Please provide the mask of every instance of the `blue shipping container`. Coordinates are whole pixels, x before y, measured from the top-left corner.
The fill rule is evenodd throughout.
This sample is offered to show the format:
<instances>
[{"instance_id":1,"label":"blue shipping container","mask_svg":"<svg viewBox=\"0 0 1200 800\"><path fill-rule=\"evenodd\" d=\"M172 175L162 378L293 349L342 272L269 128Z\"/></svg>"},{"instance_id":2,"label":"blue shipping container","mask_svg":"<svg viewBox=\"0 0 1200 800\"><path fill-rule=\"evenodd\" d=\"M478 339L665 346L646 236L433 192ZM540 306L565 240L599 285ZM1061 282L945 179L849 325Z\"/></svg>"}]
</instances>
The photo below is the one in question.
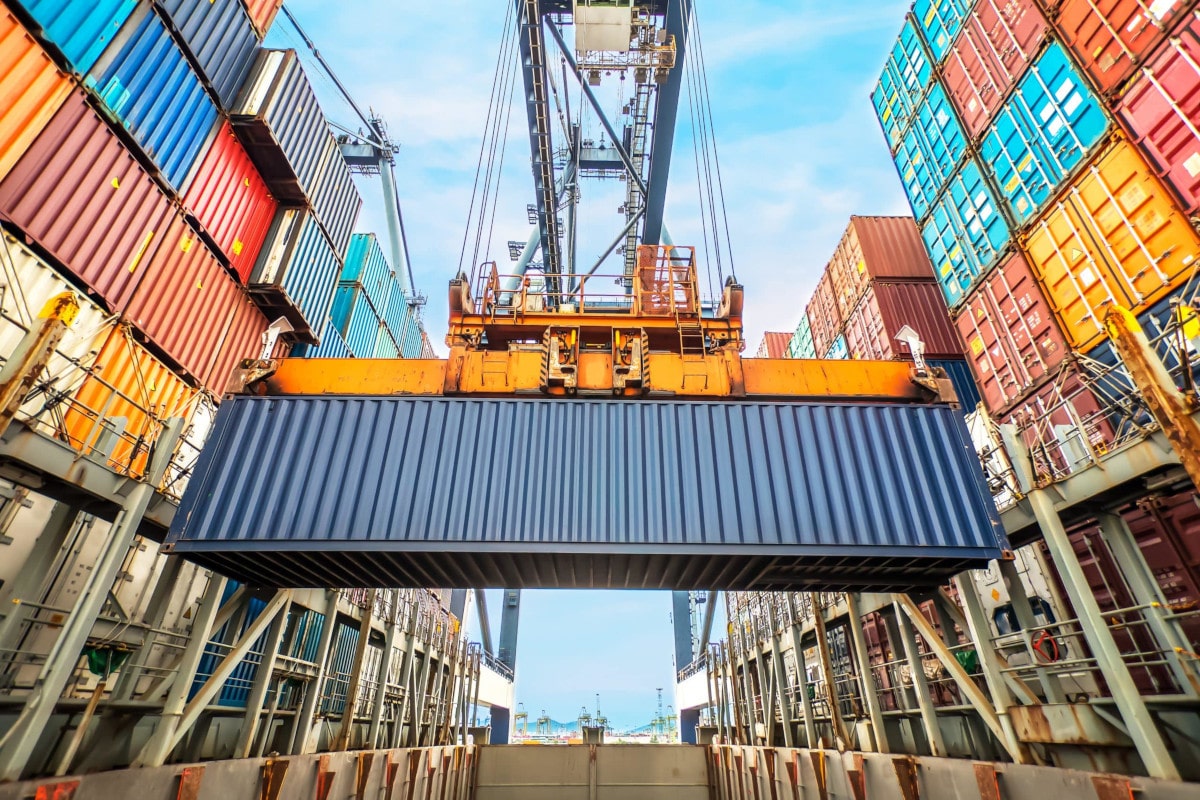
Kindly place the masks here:
<instances>
[{"instance_id":1,"label":"blue shipping container","mask_svg":"<svg viewBox=\"0 0 1200 800\"><path fill-rule=\"evenodd\" d=\"M921 229L922 237L948 305L953 309L964 300L974 282L992 266L1008 244L1010 231L977 163L971 158L951 181L948 188Z\"/></svg>"},{"instance_id":2,"label":"blue shipping container","mask_svg":"<svg viewBox=\"0 0 1200 800\"><path fill-rule=\"evenodd\" d=\"M381 324L377 338L373 357L384 359L396 359L400 357L400 352L392 333L386 324Z\"/></svg>"},{"instance_id":3,"label":"blue shipping container","mask_svg":"<svg viewBox=\"0 0 1200 800\"><path fill-rule=\"evenodd\" d=\"M347 164L334 138L331 134L327 139L326 149L311 194L311 205L318 220L336 251L345 253L362 204L362 200L354 184Z\"/></svg>"},{"instance_id":4,"label":"blue shipping container","mask_svg":"<svg viewBox=\"0 0 1200 800\"><path fill-rule=\"evenodd\" d=\"M944 369L954 388L957 395L964 414L970 413L976 410L981 400L981 396L970 366L967 361L958 359L949 359L945 360L928 360L931 366Z\"/></svg>"},{"instance_id":5,"label":"blue shipping container","mask_svg":"<svg viewBox=\"0 0 1200 800\"><path fill-rule=\"evenodd\" d=\"M41 28L41 34L60 51L77 74L82 75L88 72L116 35L137 5L137 0L17 0Z\"/></svg>"},{"instance_id":6,"label":"blue shipping container","mask_svg":"<svg viewBox=\"0 0 1200 800\"><path fill-rule=\"evenodd\" d=\"M905 135L895 157L901 179L917 220L923 219L965 157L967 139L949 99L939 82L928 93L917 109L917 123L911 126Z\"/></svg>"},{"instance_id":7,"label":"blue shipping container","mask_svg":"<svg viewBox=\"0 0 1200 800\"><path fill-rule=\"evenodd\" d=\"M349 575L370 586L556 586L793 589L816 584L826 587L936 585L962 569L999 556L1007 541L959 409L941 405L681 401L553 400L425 397L235 396L224 399L167 539L168 550L256 585L339 585ZM552 502L546 503L545 482L557 463L569 466ZM505 451L521 441L522 458L494 458L481 455ZM305 468L262 470L261 464L291 462Z\"/></svg>"},{"instance_id":8,"label":"blue shipping container","mask_svg":"<svg viewBox=\"0 0 1200 800\"><path fill-rule=\"evenodd\" d=\"M355 357L345 342L340 332L328 319L322 329L315 332L319 340L319 345L303 344L298 344L292 349L291 357L308 358L350 358Z\"/></svg>"},{"instance_id":9,"label":"blue shipping container","mask_svg":"<svg viewBox=\"0 0 1200 800\"><path fill-rule=\"evenodd\" d=\"M788 358L805 359L811 359L816 358L815 346L812 337L810 322L806 313L802 312L799 323L789 343L788 352Z\"/></svg>"},{"instance_id":10,"label":"blue shipping container","mask_svg":"<svg viewBox=\"0 0 1200 800\"><path fill-rule=\"evenodd\" d=\"M201 70L202 77L214 90L222 107L228 109L234 101L252 66L259 43L247 12L240 0L159 0L159 5L168 16Z\"/></svg>"},{"instance_id":11,"label":"blue shipping container","mask_svg":"<svg viewBox=\"0 0 1200 800\"><path fill-rule=\"evenodd\" d=\"M85 82L100 98L105 106L130 133L176 191L182 193L187 179L215 132L219 121L219 111L163 22L146 6L127 21L111 46L98 61Z\"/></svg>"},{"instance_id":12,"label":"blue shipping container","mask_svg":"<svg viewBox=\"0 0 1200 800\"><path fill-rule=\"evenodd\" d=\"M345 283L357 283L362 286L373 305L378 309L386 309L392 291L397 285L393 271L384 254L377 236L372 233L364 234L360 233L351 236L340 280Z\"/></svg>"},{"instance_id":13,"label":"blue shipping container","mask_svg":"<svg viewBox=\"0 0 1200 800\"><path fill-rule=\"evenodd\" d=\"M382 320L360 284L341 284L337 287L332 308L331 319L333 324L341 334L350 351L357 358L371 358L375 351L378 333Z\"/></svg>"},{"instance_id":14,"label":"blue shipping container","mask_svg":"<svg viewBox=\"0 0 1200 800\"><path fill-rule=\"evenodd\" d=\"M849 353L847 344L844 335L838 335L828 349L824 357L827 359L844 360L849 358Z\"/></svg>"},{"instance_id":15,"label":"blue shipping container","mask_svg":"<svg viewBox=\"0 0 1200 800\"><path fill-rule=\"evenodd\" d=\"M274 286L285 295L289 304L298 310L304 321L318 338L322 335L320 329L330 314L336 285L342 266L315 218L310 212L297 209L280 209L250 280L251 286Z\"/></svg>"},{"instance_id":16,"label":"blue shipping container","mask_svg":"<svg viewBox=\"0 0 1200 800\"><path fill-rule=\"evenodd\" d=\"M1093 94L1061 45L1054 42L1030 67L1012 95L986 130L981 146L981 158L1006 200L1015 220L1021 224L1033 216L1103 137L1108 129L1108 119L1098 98Z\"/></svg>"},{"instance_id":17,"label":"blue shipping container","mask_svg":"<svg viewBox=\"0 0 1200 800\"><path fill-rule=\"evenodd\" d=\"M960 31L969 12L970 4L964 0L916 0L912 12L935 62L940 62L947 52Z\"/></svg>"},{"instance_id":18,"label":"blue shipping container","mask_svg":"<svg viewBox=\"0 0 1200 800\"><path fill-rule=\"evenodd\" d=\"M916 107L932 80L932 68L923 45L911 19L907 19L893 47L876 88L872 93L872 101L890 148L896 148L904 131L915 116Z\"/></svg>"},{"instance_id":19,"label":"blue shipping container","mask_svg":"<svg viewBox=\"0 0 1200 800\"><path fill-rule=\"evenodd\" d=\"M232 644L244 633L266 608L266 601L251 597L244 614L227 622L213 635L200 660L195 679L189 691L189 699L195 696L206 681L213 674ZM217 705L228 707L244 707L255 675L265 649L266 632L251 645L249 653L234 669L215 701ZM240 584L235 581L229 581L224 589L221 604L225 604L232 596Z\"/></svg>"}]
</instances>

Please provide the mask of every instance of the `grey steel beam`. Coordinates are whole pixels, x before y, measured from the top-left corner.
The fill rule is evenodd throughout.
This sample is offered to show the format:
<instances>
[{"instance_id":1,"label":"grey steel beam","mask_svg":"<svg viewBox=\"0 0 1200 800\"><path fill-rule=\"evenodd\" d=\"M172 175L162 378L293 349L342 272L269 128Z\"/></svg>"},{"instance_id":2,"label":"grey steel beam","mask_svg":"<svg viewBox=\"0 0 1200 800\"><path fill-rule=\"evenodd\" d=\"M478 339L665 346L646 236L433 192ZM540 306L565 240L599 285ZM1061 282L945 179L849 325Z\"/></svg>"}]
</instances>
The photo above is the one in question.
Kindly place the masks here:
<instances>
[{"instance_id":1,"label":"grey steel beam","mask_svg":"<svg viewBox=\"0 0 1200 800\"><path fill-rule=\"evenodd\" d=\"M946 757L948 753L940 728L937 714L923 666L923 662L912 626L897 600L894 606L895 619L910 670L914 693L916 697L922 723L931 752L934 757Z\"/></svg>"},{"instance_id":2,"label":"grey steel beam","mask_svg":"<svg viewBox=\"0 0 1200 800\"><path fill-rule=\"evenodd\" d=\"M1001 560L997 562L1000 574L1008 589L1009 601L1021 630L1019 634L1025 645L1026 651L1031 654L1035 652L1032 638L1034 629L1039 627L1030 602L1025 585L1012 560ZM1035 657L1036 673L1043 692L1050 703L1066 703L1066 697L1060 675L1047 669Z\"/></svg>"},{"instance_id":3,"label":"grey steel beam","mask_svg":"<svg viewBox=\"0 0 1200 800\"><path fill-rule=\"evenodd\" d=\"M56 503L51 513L22 568L10 583L0 589L0 610L8 611L0 625L0 653L11 653L19 647L25 610L22 606L23 601L40 599L44 582L76 523L80 510L66 503Z\"/></svg>"},{"instance_id":4,"label":"grey steel beam","mask_svg":"<svg viewBox=\"0 0 1200 800\"><path fill-rule=\"evenodd\" d=\"M161 628L170 604L184 562L181 557L171 555L166 557L163 567L158 576L144 616L144 623L147 629L142 643L129 658L118 674L112 693L112 699L130 699L138 681L143 674L145 663L149 656L157 637L155 630Z\"/></svg>"},{"instance_id":5,"label":"grey steel beam","mask_svg":"<svg viewBox=\"0 0 1200 800\"><path fill-rule=\"evenodd\" d=\"M671 595L672 605L672 620L674 643L675 670L681 670L688 666L695 658L692 635L690 594L686 591L672 591Z\"/></svg>"},{"instance_id":6,"label":"grey steel beam","mask_svg":"<svg viewBox=\"0 0 1200 800\"><path fill-rule=\"evenodd\" d=\"M650 160L650 170L646 207L646 221L643 231L643 244L661 244L661 239L667 187L683 79L685 56L688 45L688 31L692 17L693 0L679 0L667 4L665 32L675 37L676 55L676 66L668 72L666 82L658 87Z\"/></svg>"},{"instance_id":7,"label":"grey steel beam","mask_svg":"<svg viewBox=\"0 0 1200 800\"><path fill-rule=\"evenodd\" d=\"M874 682L874 675L869 661L858 593L846 594L849 617L848 625L850 629L861 693L866 704L871 725L875 751L881 753L891 752L883 717L882 708Z\"/></svg>"},{"instance_id":8,"label":"grey steel beam","mask_svg":"<svg viewBox=\"0 0 1200 800\"><path fill-rule=\"evenodd\" d=\"M481 643L484 651L489 655L494 655L490 621L488 614L486 602L486 593L484 589L473 589L475 597L477 609L477 614L480 626Z\"/></svg>"},{"instance_id":9,"label":"grey steel beam","mask_svg":"<svg viewBox=\"0 0 1200 800\"><path fill-rule=\"evenodd\" d=\"M959 586L959 594L968 610L973 606L978 609L978 618L973 620L959 611L957 606L946 593L945 587L939 587L939 595L944 599L944 607L952 622L971 636L970 642L974 643L986 675L988 664L994 664L997 676L1003 676L1005 688L1002 692L992 689L992 695L996 702L997 712L1003 715L1014 697L1024 705L1035 705L1041 703L1036 694L1019 676L1007 671L1010 666L1003 654L993 646L989 624L983 611L973 573L968 571L953 579ZM974 594L963 594L973 588ZM999 698L1006 698L1002 706ZM989 679L989 687L994 684Z\"/></svg>"},{"instance_id":10,"label":"grey steel beam","mask_svg":"<svg viewBox=\"0 0 1200 800\"><path fill-rule=\"evenodd\" d=\"M777 625L783 622L774 618L774 614L772 609L771 620L771 643L772 669L776 690L777 699L782 721L784 743L786 747L795 747L795 733L793 727L793 717L791 701L787 692L788 684Z\"/></svg>"},{"instance_id":11,"label":"grey steel beam","mask_svg":"<svg viewBox=\"0 0 1200 800\"><path fill-rule=\"evenodd\" d=\"M395 643L398 632L398 627L394 619L388 622L385 636L384 651L381 657L377 676L376 693L372 703L372 713L367 740L367 747L371 749L378 748L382 746L379 740L386 701L388 683L395 651Z\"/></svg>"},{"instance_id":12,"label":"grey steel beam","mask_svg":"<svg viewBox=\"0 0 1200 800\"><path fill-rule=\"evenodd\" d=\"M818 593L809 594L813 616L819 667L826 690L834 736L839 740L838 749L851 746L849 734L842 717L829 648L824 613L820 606Z\"/></svg>"},{"instance_id":13,"label":"grey steel beam","mask_svg":"<svg viewBox=\"0 0 1200 800\"><path fill-rule=\"evenodd\" d=\"M240 753L240 758L247 758L252 756L256 737L260 726L263 705L272 682L275 666L284 635L291 603L289 598L272 622L267 634L263 651L246 703L246 707L236 752Z\"/></svg>"},{"instance_id":14,"label":"grey steel beam","mask_svg":"<svg viewBox=\"0 0 1200 800\"><path fill-rule=\"evenodd\" d=\"M167 424L153 448L145 480L136 484L124 502L92 570L85 581L75 604L59 632L17 720L0 741L0 781L20 779L37 744L40 732L45 728L79 660L83 648L133 542L147 507L165 473L183 428L183 419L174 418Z\"/></svg>"},{"instance_id":15,"label":"grey steel beam","mask_svg":"<svg viewBox=\"0 0 1200 800\"><path fill-rule=\"evenodd\" d=\"M703 653L707 650L711 637L712 628L714 623L716 606L719 593L716 591L708 591L706 599L706 605L704 617L702 625L699 646L699 653Z\"/></svg>"},{"instance_id":16,"label":"grey steel beam","mask_svg":"<svg viewBox=\"0 0 1200 800\"><path fill-rule=\"evenodd\" d=\"M547 89L546 56L542 28L543 19L538 0L514 0L518 24L518 44L530 141L531 163L544 267L547 274L561 273L553 159L552 116Z\"/></svg>"},{"instance_id":17,"label":"grey steel beam","mask_svg":"<svg viewBox=\"0 0 1200 800\"><path fill-rule=\"evenodd\" d=\"M812 702L809 692L810 684L808 680L807 667L802 644L802 632L798 610L793 593L789 592L787 596L790 619L790 632L793 657L796 664L798 683L797 688L801 697L802 708L807 747L814 748L819 746L816 730Z\"/></svg>"},{"instance_id":18,"label":"grey steel beam","mask_svg":"<svg viewBox=\"0 0 1200 800\"><path fill-rule=\"evenodd\" d=\"M289 750L292 755L300 755L315 751L309 748L312 728L316 712L320 702L326 677L330 651L337 622L338 594L336 590L327 590L325 594L324 621L316 655L317 675L306 684L304 696L293 727L292 740Z\"/></svg>"},{"instance_id":19,"label":"grey steel beam","mask_svg":"<svg viewBox=\"0 0 1200 800\"><path fill-rule=\"evenodd\" d=\"M346 695L345 705L338 732L330 749L334 751L349 749L365 657L370 641L377 589L371 589L368 593L367 605L362 609L359 634L350 675L350 680Z\"/></svg>"},{"instance_id":20,"label":"grey steel beam","mask_svg":"<svg viewBox=\"0 0 1200 800\"><path fill-rule=\"evenodd\" d=\"M498 660L515 672L516 666L521 591L508 589L504 591L498 654Z\"/></svg>"}]
</instances>

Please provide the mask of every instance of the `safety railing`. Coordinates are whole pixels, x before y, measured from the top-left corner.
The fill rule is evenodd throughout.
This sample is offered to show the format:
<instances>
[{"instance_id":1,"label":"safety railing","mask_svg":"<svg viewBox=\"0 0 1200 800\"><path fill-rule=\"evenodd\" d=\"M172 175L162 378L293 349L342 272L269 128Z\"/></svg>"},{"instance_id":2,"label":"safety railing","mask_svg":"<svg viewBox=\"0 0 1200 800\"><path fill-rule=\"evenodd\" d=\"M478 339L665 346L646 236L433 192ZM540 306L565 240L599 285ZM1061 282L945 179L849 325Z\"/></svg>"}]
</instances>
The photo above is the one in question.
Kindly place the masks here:
<instances>
[{"instance_id":1,"label":"safety railing","mask_svg":"<svg viewBox=\"0 0 1200 800\"><path fill-rule=\"evenodd\" d=\"M492 671L500 675L510 681L514 679L514 672L512 668L503 662L495 655L486 651L481 651L481 658L482 664Z\"/></svg>"}]
</instances>

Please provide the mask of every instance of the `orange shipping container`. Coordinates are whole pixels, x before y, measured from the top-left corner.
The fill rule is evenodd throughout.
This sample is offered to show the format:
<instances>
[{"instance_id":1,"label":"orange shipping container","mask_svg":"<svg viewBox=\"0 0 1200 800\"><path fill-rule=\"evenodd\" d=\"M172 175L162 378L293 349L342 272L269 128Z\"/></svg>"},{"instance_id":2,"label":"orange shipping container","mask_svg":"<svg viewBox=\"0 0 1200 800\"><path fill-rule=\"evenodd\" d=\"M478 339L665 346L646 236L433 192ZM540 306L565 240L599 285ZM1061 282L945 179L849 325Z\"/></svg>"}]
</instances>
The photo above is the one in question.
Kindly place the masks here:
<instances>
[{"instance_id":1,"label":"orange shipping container","mask_svg":"<svg viewBox=\"0 0 1200 800\"><path fill-rule=\"evenodd\" d=\"M823 357L840 332L843 321L838 309L830 274L827 270L822 275L806 310L810 323L815 350L819 357Z\"/></svg>"},{"instance_id":2,"label":"orange shipping container","mask_svg":"<svg viewBox=\"0 0 1200 800\"><path fill-rule=\"evenodd\" d=\"M0 6L0 124L0 180L4 177L41 131L70 94L71 86L69 78L57 68L48 55L10 12Z\"/></svg>"},{"instance_id":3,"label":"orange shipping container","mask_svg":"<svg viewBox=\"0 0 1200 800\"><path fill-rule=\"evenodd\" d=\"M82 384L72 400L65 416L64 426L69 444L82 453L103 453L108 464L118 472L140 477L145 473L150 448L161 433L165 421L173 417L188 418L200 393L136 342L127 326L119 325L113 331L97 357L93 372Z\"/></svg>"},{"instance_id":4,"label":"orange shipping container","mask_svg":"<svg viewBox=\"0 0 1200 800\"><path fill-rule=\"evenodd\" d=\"M1150 307L1191 276L1196 258L1200 255L1200 240L1184 214L1175 205L1169 193L1129 142L1120 140L1111 145L1076 178L1068 188L1028 230L1022 240L1027 257L1071 347L1078 352L1087 352L1104 338L1103 318L1109 304L1117 303L1138 313Z\"/></svg>"}]
</instances>

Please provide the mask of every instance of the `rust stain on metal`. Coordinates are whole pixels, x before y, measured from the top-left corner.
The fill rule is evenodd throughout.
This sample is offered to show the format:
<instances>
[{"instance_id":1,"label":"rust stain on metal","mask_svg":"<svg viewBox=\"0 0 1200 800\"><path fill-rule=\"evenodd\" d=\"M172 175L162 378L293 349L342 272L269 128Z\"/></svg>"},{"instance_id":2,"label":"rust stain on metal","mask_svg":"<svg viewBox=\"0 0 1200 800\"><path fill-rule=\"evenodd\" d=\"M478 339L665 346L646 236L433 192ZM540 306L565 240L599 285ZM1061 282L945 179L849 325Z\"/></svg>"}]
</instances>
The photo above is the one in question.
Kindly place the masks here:
<instances>
[{"instance_id":1,"label":"rust stain on metal","mask_svg":"<svg viewBox=\"0 0 1200 800\"><path fill-rule=\"evenodd\" d=\"M331 759L329 755L323 755L319 757L316 781L315 800L327 800L336 773L328 769Z\"/></svg>"},{"instance_id":2,"label":"rust stain on metal","mask_svg":"<svg viewBox=\"0 0 1200 800\"><path fill-rule=\"evenodd\" d=\"M820 800L828 800L827 774L826 755L823 750L810 751L810 757L812 761L818 789Z\"/></svg>"},{"instance_id":3,"label":"rust stain on metal","mask_svg":"<svg viewBox=\"0 0 1200 800\"><path fill-rule=\"evenodd\" d=\"M203 766L183 768L179 776L179 783L176 796L176 800L197 800L199 795L199 791L205 768Z\"/></svg>"},{"instance_id":4,"label":"rust stain on metal","mask_svg":"<svg viewBox=\"0 0 1200 800\"><path fill-rule=\"evenodd\" d=\"M1091 778L1098 800L1134 800L1133 789L1129 780L1121 777L1109 775L1098 775Z\"/></svg>"},{"instance_id":5,"label":"rust stain on metal","mask_svg":"<svg viewBox=\"0 0 1200 800\"><path fill-rule=\"evenodd\" d=\"M406 796L406 800L410 800L414 797L417 774L419 773L422 751L414 750L409 752L408 778Z\"/></svg>"},{"instance_id":6,"label":"rust stain on metal","mask_svg":"<svg viewBox=\"0 0 1200 800\"><path fill-rule=\"evenodd\" d=\"M357 800L364 800L368 783L374 760L374 752L363 752L358 755L356 763L356 796Z\"/></svg>"},{"instance_id":7,"label":"rust stain on metal","mask_svg":"<svg viewBox=\"0 0 1200 800\"><path fill-rule=\"evenodd\" d=\"M776 784L776 751L772 748L766 748L763 752L770 792L771 800L778 800L778 788Z\"/></svg>"},{"instance_id":8,"label":"rust stain on metal","mask_svg":"<svg viewBox=\"0 0 1200 800\"><path fill-rule=\"evenodd\" d=\"M861 753L853 753L853 767L847 769L847 776L848 782L856 800L866 800L864 758Z\"/></svg>"},{"instance_id":9,"label":"rust stain on metal","mask_svg":"<svg viewBox=\"0 0 1200 800\"><path fill-rule=\"evenodd\" d=\"M71 800L80 784L79 780L43 784L37 787L35 791L34 800Z\"/></svg>"},{"instance_id":10,"label":"rust stain on metal","mask_svg":"<svg viewBox=\"0 0 1200 800\"><path fill-rule=\"evenodd\" d=\"M994 764L982 763L975 763L974 770L981 800L1001 800L998 779Z\"/></svg>"},{"instance_id":11,"label":"rust stain on metal","mask_svg":"<svg viewBox=\"0 0 1200 800\"><path fill-rule=\"evenodd\" d=\"M259 795L259 800L277 800L289 765L289 761L283 760L269 759L263 764Z\"/></svg>"},{"instance_id":12,"label":"rust stain on metal","mask_svg":"<svg viewBox=\"0 0 1200 800\"><path fill-rule=\"evenodd\" d=\"M386 800L391 800L393 794L396 778L399 771L399 764L392 759L392 752L388 751L385 755L385 773L386 789L385 796ZM469 764L472 756L468 754L467 759Z\"/></svg>"},{"instance_id":13,"label":"rust stain on metal","mask_svg":"<svg viewBox=\"0 0 1200 800\"><path fill-rule=\"evenodd\" d=\"M920 788L917 775L917 761L911 757L900 757L893 759L893 765L903 800L920 800Z\"/></svg>"}]
</instances>

